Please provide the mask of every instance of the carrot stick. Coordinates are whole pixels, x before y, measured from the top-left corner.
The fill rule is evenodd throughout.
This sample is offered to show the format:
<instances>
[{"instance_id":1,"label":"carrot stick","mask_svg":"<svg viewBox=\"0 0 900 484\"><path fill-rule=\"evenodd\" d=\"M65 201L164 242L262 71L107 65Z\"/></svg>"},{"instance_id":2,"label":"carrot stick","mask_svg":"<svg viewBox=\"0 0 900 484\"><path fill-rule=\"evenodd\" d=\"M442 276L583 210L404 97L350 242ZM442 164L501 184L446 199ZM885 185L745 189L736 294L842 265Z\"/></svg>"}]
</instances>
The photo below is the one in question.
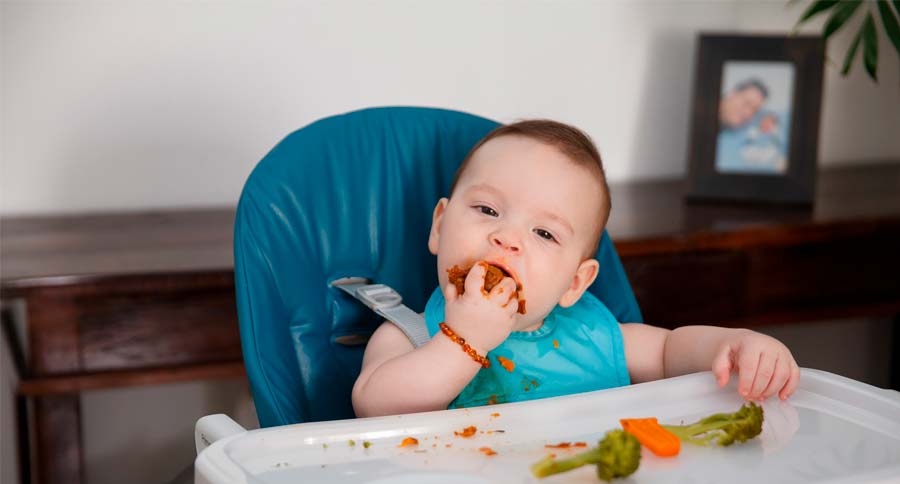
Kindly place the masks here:
<instances>
[{"instance_id":1,"label":"carrot stick","mask_svg":"<svg viewBox=\"0 0 900 484\"><path fill-rule=\"evenodd\" d=\"M620 422L624 430L636 437L642 444L658 456L665 457L674 456L678 454L680 450L680 441L676 435L659 425L656 418L640 418L638 419L621 419Z\"/></svg>"}]
</instances>

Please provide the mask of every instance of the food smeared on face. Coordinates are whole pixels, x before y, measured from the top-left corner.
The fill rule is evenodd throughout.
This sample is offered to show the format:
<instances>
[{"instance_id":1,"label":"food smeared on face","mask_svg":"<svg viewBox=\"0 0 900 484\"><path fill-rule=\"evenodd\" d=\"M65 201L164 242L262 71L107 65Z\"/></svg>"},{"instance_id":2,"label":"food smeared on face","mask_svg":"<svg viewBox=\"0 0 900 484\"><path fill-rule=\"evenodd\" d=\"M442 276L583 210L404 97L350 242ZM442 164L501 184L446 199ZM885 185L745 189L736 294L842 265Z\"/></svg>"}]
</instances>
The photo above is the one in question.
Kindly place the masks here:
<instances>
[{"instance_id":1,"label":"food smeared on face","mask_svg":"<svg viewBox=\"0 0 900 484\"><path fill-rule=\"evenodd\" d=\"M501 268L497 266L483 262L479 263L486 265L486 272L484 278L484 284L483 288L484 294L488 293L505 277L510 277L512 276ZM465 292L465 280L472 266L461 268L457 265L447 269L449 282L455 285L459 296ZM525 300L518 295L522 288L520 283L516 281L517 288L515 296L518 300L518 314L526 314L525 305Z\"/></svg>"}]
</instances>

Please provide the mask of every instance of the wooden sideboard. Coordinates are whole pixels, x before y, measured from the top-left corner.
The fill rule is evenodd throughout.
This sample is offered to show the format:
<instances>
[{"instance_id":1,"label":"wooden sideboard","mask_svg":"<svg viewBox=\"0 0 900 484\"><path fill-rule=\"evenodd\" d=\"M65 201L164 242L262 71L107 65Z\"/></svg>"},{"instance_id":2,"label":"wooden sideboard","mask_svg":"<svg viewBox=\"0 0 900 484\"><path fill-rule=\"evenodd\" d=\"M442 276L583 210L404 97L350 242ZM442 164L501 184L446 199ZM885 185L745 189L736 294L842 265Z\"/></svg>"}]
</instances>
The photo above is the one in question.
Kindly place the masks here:
<instances>
[{"instance_id":1,"label":"wooden sideboard","mask_svg":"<svg viewBox=\"0 0 900 484\"><path fill-rule=\"evenodd\" d=\"M33 429L31 446L20 438L24 479L42 483L77 483L83 481L79 392L96 389L244 376L233 292L232 227L234 208L71 216L8 218L0 220L0 297L4 301L3 326L21 377L18 396L20 414L32 402L30 415L21 417L20 436ZM714 322L720 325L747 326L851 317L886 317L894 323L893 388L900 388L898 355L900 287L900 162L829 168L819 174L815 205L810 208L685 204L685 183L679 179L612 185L613 210L609 228L647 322L669 327L690 323ZM25 327L24 338L17 338L15 327Z\"/></svg>"}]
</instances>

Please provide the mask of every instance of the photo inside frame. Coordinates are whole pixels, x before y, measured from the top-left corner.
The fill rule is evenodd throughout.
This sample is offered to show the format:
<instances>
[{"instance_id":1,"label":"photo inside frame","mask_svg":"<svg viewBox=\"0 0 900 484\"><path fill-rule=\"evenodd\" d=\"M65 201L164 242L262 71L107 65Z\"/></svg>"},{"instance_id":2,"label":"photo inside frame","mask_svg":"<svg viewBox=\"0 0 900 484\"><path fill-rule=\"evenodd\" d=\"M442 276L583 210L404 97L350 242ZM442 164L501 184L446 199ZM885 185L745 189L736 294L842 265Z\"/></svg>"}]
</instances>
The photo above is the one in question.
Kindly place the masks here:
<instances>
[{"instance_id":1,"label":"photo inside frame","mask_svg":"<svg viewBox=\"0 0 900 484\"><path fill-rule=\"evenodd\" d=\"M786 174L788 169L790 148L789 144L794 90L795 67L793 63L781 61L725 61L723 65L714 166L717 173L739 175L768 175L777 176Z\"/></svg>"}]
</instances>

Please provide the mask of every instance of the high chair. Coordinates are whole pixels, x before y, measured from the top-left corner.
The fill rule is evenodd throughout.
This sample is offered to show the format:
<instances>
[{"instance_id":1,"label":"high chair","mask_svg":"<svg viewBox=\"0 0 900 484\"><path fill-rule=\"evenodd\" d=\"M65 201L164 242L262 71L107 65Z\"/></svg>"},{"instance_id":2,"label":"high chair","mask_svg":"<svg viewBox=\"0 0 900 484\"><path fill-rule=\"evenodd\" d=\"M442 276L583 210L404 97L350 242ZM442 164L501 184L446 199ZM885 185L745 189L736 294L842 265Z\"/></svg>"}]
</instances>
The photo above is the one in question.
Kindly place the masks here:
<instances>
[{"instance_id":1,"label":"high chair","mask_svg":"<svg viewBox=\"0 0 900 484\"><path fill-rule=\"evenodd\" d=\"M381 322L380 317L331 282L355 275L394 287L414 311L421 311L438 278L434 260L426 246L433 206L447 192L455 168L479 139L498 124L460 112L420 108L378 108L359 111L318 121L288 136L263 159L250 176L240 200L235 227L236 288L245 364L262 427L296 424L248 431L224 414L207 415L196 422L194 479L197 484L380 482L522 483L535 480L530 470L550 442L599 439L627 418L655 417L672 424L738 408L745 402L737 392L738 377L721 389L709 371L617 388L481 407L329 422L316 421L353 417L350 395L360 364L366 338ZM658 459L644 459L633 479L657 482L721 481L726 482L900 482L900 418L900 394L824 372L804 368L797 392L787 401L767 399L762 432L753 442L722 448L695 447L665 465ZM640 313L609 236L604 233L599 248L600 276L589 290L600 298L620 321L640 321ZM460 437L459 429L483 429L472 439ZM422 439L421 449L403 447L408 438ZM586 474L559 476L568 483Z\"/></svg>"},{"instance_id":2,"label":"high chair","mask_svg":"<svg viewBox=\"0 0 900 484\"><path fill-rule=\"evenodd\" d=\"M382 321L371 310L329 284L336 279L355 275L396 288L408 306L419 313L437 284L436 260L426 248L433 208L440 197L447 195L455 170L475 143L499 124L478 116L449 110L411 107L388 107L361 110L319 120L287 136L258 163L246 182L237 209L234 232L235 284L244 361L261 427L354 417L350 391L360 368L365 341ZM600 263L600 274L590 289L622 321L641 321L640 311L609 236L604 232L596 257Z\"/></svg>"}]
</instances>

